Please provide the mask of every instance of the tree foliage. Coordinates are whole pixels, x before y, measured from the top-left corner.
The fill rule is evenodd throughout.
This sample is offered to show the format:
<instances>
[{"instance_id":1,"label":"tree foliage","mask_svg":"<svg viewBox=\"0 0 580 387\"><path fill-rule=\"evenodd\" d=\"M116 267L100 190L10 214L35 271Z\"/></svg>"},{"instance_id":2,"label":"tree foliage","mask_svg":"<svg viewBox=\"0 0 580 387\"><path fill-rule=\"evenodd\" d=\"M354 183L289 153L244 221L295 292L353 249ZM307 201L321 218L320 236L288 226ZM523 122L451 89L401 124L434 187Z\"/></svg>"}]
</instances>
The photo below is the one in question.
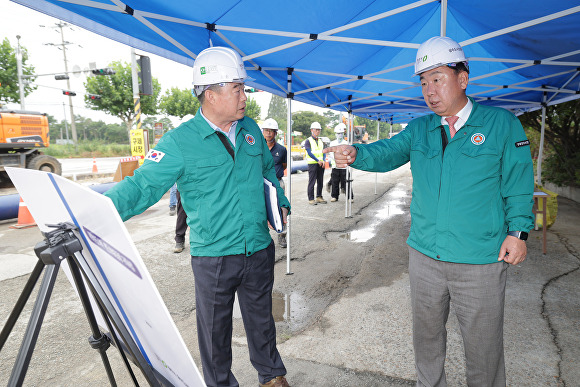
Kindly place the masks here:
<instances>
[{"instance_id":1,"label":"tree foliage","mask_svg":"<svg viewBox=\"0 0 580 387\"><path fill-rule=\"evenodd\" d=\"M339 123L341 122L341 115L339 112L328 109L323 114L323 115L327 120L327 126L333 131L335 126Z\"/></svg>"},{"instance_id":2,"label":"tree foliage","mask_svg":"<svg viewBox=\"0 0 580 387\"><path fill-rule=\"evenodd\" d=\"M181 119L185 116L190 114L195 115L200 106L198 99L192 93L191 89L184 89L172 88L167 90L160 100L160 110L167 115L178 117Z\"/></svg>"},{"instance_id":3,"label":"tree foliage","mask_svg":"<svg viewBox=\"0 0 580 387\"><path fill-rule=\"evenodd\" d=\"M383 139L388 138L391 131L391 124L387 122L383 121L378 121L367 118L356 116L354 122L355 126L365 126L366 131L369 135L369 141L373 141L377 139L377 122L379 122L379 139ZM393 124L392 131L394 134L402 130L402 124Z\"/></svg>"},{"instance_id":4,"label":"tree foliage","mask_svg":"<svg viewBox=\"0 0 580 387\"><path fill-rule=\"evenodd\" d=\"M257 102L252 98L248 97L246 104L245 116L246 116L255 120L256 121L260 119L261 109Z\"/></svg>"},{"instance_id":5,"label":"tree foliage","mask_svg":"<svg viewBox=\"0 0 580 387\"><path fill-rule=\"evenodd\" d=\"M81 141L91 141L96 140L110 144L114 143L121 144L129 144L126 128L120 124L107 124L101 120L97 121L92 120L79 115L75 115L75 121L77 132ZM68 138L72 139L70 132L70 125L63 120L59 122L54 117L49 115L48 118L51 143L55 143L57 139L67 139L67 130L69 131Z\"/></svg>"},{"instance_id":6,"label":"tree foliage","mask_svg":"<svg viewBox=\"0 0 580 387\"><path fill-rule=\"evenodd\" d=\"M84 85L87 93L101 95L101 99L90 99L88 95L85 95L85 102L88 107L94 110L98 110L119 118L125 123L127 130L131 129L136 116L133 97L131 64L124 64L117 60L108 66L115 70L115 75L88 77ZM144 95L140 97L140 101L141 113L145 115L153 115L157 113L157 105L161 87L157 79L153 77L153 95L149 96Z\"/></svg>"},{"instance_id":7,"label":"tree foliage","mask_svg":"<svg viewBox=\"0 0 580 387\"><path fill-rule=\"evenodd\" d=\"M553 106L547 106L546 111L544 142L544 161L542 165L542 177L558 185L580 186L580 130L580 99L572 101ZM529 136L530 140L539 142L539 134L541 130L541 110L523 114L519 117L523 127L536 133ZM534 158L538 158L538 145L530 147Z\"/></svg>"},{"instance_id":8,"label":"tree foliage","mask_svg":"<svg viewBox=\"0 0 580 387\"><path fill-rule=\"evenodd\" d=\"M5 38L0 45L0 101L8 103L21 103L20 99L17 68L16 49L11 46L8 38ZM22 71L23 75L33 75L35 70L32 65L26 65L29 58L27 50L23 47L21 47L22 59ZM29 82L24 82L24 95L27 96L36 89L36 86L31 86ZM30 81L34 81L35 77L30 78L26 78Z\"/></svg>"},{"instance_id":9,"label":"tree foliage","mask_svg":"<svg viewBox=\"0 0 580 387\"><path fill-rule=\"evenodd\" d=\"M327 123L328 119L324 116L314 112L310 111L300 111L292 114L292 122L293 120L292 129L293 131L297 131L303 134L294 138L294 143L300 143L311 135L310 126L313 122L319 122L322 128L321 135L322 136L333 138L333 129L327 127Z\"/></svg>"},{"instance_id":10,"label":"tree foliage","mask_svg":"<svg viewBox=\"0 0 580 387\"><path fill-rule=\"evenodd\" d=\"M266 118L270 118L274 119L277 123L280 131L286 132L287 124L287 107L286 100L282 97L273 94L270 101Z\"/></svg>"}]
</instances>

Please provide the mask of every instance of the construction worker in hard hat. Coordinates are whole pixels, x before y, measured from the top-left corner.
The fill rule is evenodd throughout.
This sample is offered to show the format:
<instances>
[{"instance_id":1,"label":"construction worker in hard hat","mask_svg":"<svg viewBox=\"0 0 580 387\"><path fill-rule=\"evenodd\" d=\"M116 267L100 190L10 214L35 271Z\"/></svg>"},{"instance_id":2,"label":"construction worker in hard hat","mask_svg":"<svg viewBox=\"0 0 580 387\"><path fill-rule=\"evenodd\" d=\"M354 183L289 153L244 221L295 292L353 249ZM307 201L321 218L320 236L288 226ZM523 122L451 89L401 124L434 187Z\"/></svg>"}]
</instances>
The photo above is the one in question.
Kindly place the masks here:
<instances>
[{"instance_id":1,"label":"construction worker in hard hat","mask_svg":"<svg viewBox=\"0 0 580 387\"><path fill-rule=\"evenodd\" d=\"M526 257L527 249L525 240L534 223L533 207L534 175L529 143L519 120L508 110L480 104L466 94L469 78L469 66L462 47L449 37L433 37L419 46L415 64L425 102L433 114L414 119L397 136L370 144L342 145L324 150L334 152L337 165L348 165L361 170L383 172L392 170L410 161L413 180L411 207L412 222L409 237L409 272L413 321L413 339L418 386L445 386L446 325L452 301L463 338L466 361L466 384L472 386L506 386L503 338L504 308L507 270L509 266L521 264Z\"/></svg>"},{"instance_id":2,"label":"construction worker in hard hat","mask_svg":"<svg viewBox=\"0 0 580 387\"><path fill-rule=\"evenodd\" d=\"M271 118L267 118L262 125L262 131L267 144L273 158L277 178L280 185L285 193L284 172L287 167L287 151L285 147L277 142L278 126L277 121ZM287 248L286 235L286 228L282 232L278 234L278 242L281 248Z\"/></svg>"},{"instance_id":3,"label":"construction worker in hard hat","mask_svg":"<svg viewBox=\"0 0 580 387\"><path fill-rule=\"evenodd\" d=\"M259 386L289 386L285 378L286 370L276 346L276 329L272 314L272 292L274 276L275 247L269 232L264 192L264 179L268 179L276 186L285 224L290 205L278 182L272 157L259 127L252 119L245 117L246 98L243 84L249 79L240 56L234 49L223 47L211 47L200 52L193 65L193 79L194 91L201 105L195 117L165 134L133 176L126 178L105 194L112 200L123 220L139 214L158 201L176 181L181 198L181 203L187 215L190 239L189 243L195 286L195 303L199 349L205 382L209 386L239 386L231 369L232 359L232 322L234 299L237 294L245 328L251 362L258 372Z\"/></svg>"},{"instance_id":4,"label":"construction worker in hard hat","mask_svg":"<svg viewBox=\"0 0 580 387\"><path fill-rule=\"evenodd\" d=\"M346 167L338 167L334 159L334 153L330 152L328 155L329 162L332 169L331 174L331 178L329 182L331 195L331 202L335 202L338 201L339 195L339 190L345 195L347 186L346 181ZM348 141L344 139L344 137L346 126L344 123L338 123L334 129L336 139L330 142L330 147L346 144L348 144ZM350 200L354 202L354 196L352 190L352 183L351 185L349 195Z\"/></svg>"},{"instance_id":5,"label":"construction worker in hard hat","mask_svg":"<svg viewBox=\"0 0 580 387\"><path fill-rule=\"evenodd\" d=\"M306 157L308 168L309 179L307 189L307 193L309 204L313 205L320 204L326 204L327 202L322 196L323 184L324 168L326 159L326 155L322 152L324 147L324 143L320 137L321 130L321 126L319 122L312 122L310 127L311 135L304 143L304 147L306 151ZM314 195L314 187L316 183L316 198Z\"/></svg>"}]
</instances>

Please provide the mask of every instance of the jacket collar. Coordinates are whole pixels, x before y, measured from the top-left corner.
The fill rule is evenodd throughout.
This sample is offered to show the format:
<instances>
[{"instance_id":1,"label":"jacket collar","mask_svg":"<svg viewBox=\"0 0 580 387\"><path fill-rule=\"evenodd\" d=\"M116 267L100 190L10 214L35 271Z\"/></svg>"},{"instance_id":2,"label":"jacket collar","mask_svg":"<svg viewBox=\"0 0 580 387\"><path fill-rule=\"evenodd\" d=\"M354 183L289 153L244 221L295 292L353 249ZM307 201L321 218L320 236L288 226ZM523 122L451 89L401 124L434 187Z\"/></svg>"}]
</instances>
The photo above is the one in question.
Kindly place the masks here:
<instances>
[{"instance_id":1,"label":"jacket collar","mask_svg":"<svg viewBox=\"0 0 580 387\"><path fill-rule=\"evenodd\" d=\"M468 97L471 101L473 103L473 107L470 115L464 127L470 126L471 127L479 127L483 126L483 118L478 114L479 105L472 97ZM436 114L431 114L429 117L429 130L431 131L436 130L440 130L441 126L441 117Z\"/></svg>"},{"instance_id":2,"label":"jacket collar","mask_svg":"<svg viewBox=\"0 0 580 387\"><path fill-rule=\"evenodd\" d=\"M200 113L200 108L197 112L193 119L199 131L199 134L204 138L205 138L215 133L215 131L208 123ZM236 126L236 139L243 127L244 121L246 118L245 116L243 119L239 120Z\"/></svg>"}]
</instances>

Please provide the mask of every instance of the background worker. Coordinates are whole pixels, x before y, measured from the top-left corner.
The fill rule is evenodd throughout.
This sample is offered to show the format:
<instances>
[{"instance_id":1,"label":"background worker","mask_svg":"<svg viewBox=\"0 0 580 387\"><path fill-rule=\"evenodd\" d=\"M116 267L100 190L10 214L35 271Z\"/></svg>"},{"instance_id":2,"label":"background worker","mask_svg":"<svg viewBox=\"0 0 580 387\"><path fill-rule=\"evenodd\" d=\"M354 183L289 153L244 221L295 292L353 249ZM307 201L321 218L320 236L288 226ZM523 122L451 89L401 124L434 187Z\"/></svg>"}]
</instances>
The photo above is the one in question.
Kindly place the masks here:
<instances>
[{"instance_id":1,"label":"background worker","mask_svg":"<svg viewBox=\"0 0 580 387\"><path fill-rule=\"evenodd\" d=\"M276 138L279 129L277 121L271 118L269 118L264 121L262 128L263 134L274 161L276 176L282 189L285 191L285 184L283 179L284 173L287 167L287 151L285 147L278 143ZM285 248L287 247L286 236L286 227L282 232L278 234L278 240L280 247Z\"/></svg>"},{"instance_id":2,"label":"background worker","mask_svg":"<svg viewBox=\"0 0 580 387\"><path fill-rule=\"evenodd\" d=\"M177 214L174 239L176 243L174 249L174 253L180 253L184 250L185 246L185 236L187 229L187 216L183 207L181 203L181 196L178 190L176 190L176 212Z\"/></svg>"},{"instance_id":3,"label":"background worker","mask_svg":"<svg viewBox=\"0 0 580 387\"><path fill-rule=\"evenodd\" d=\"M304 146L307 153L306 158L308 165L308 169L309 179L307 189L307 193L309 204L314 205L327 203L322 196L323 185L324 167L326 156L323 152L324 145L323 140L319 138L321 131L321 125L317 122L313 122L310 127L311 132L311 136L305 141ZM314 196L314 186L316 183L316 200Z\"/></svg>"},{"instance_id":4,"label":"background worker","mask_svg":"<svg viewBox=\"0 0 580 387\"><path fill-rule=\"evenodd\" d=\"M419 75L424 99L428 107L435 113L412 120L404 130L393 138L366 145L341 145L324 151L333 152L338 166L350 164L357 169L379 172L392 170L410 161L413 178L411 209L412 224L407 243L409 247L409 272L413 321L413 338L418 386L446 386L444 365L446 354L446 326L450 305L453 301L463 339L466 361L467 386L506 386L503 338L504 304L508 264L517 265L525 259L527 233L533 226L533 194L534 188L533 167L528 140L519 120L507 110L481 105L465 95L469 77L469 67L461 46L448 37L434 37L423 43L418 49L415 66L415 75Z\"/></svg>"},{"instance_id":5,"label":"background worker","mask_svg":"<svg viewBox=\"0 0 580 387\"><path fill-rule=\"evenodd\" d=\"M276 178L273 161L257 123L245 116L246 98L244 91L244 82L247 78L242 59L236 51L223 47L211 47L198 54L193 67L194 91L201 105L195 117L166 133L132 177L126 178L105 194L112 199L123 221L140 213L159 200L166 191L176 182L190 230L191 261L194 277L198 341L205 384L210 387L239 385L231 370L232 358L232 323L234 299L237 293L246 334L251 362L258 372L259 386L287 387L286 370L276 346L276 329L272 314L272 290L274 278L274 245L268 229L263 180L267 177L276 187L285 222L290 206Z\"/></svg>"},{"instance_id":6,"label":"background worker","mask_svg":"<svg viewBox=\"0 0 580 387\"><path fill-rule=\"evenodd\" d=\"M331 202L337 202L339 195L339 187L341 192L346 195L346 167L337 167L334 157L334 153L332 152L328 154L330 166L332 167L331 176L329 183L331 187ZM341 145L348 145L348 141L344 139L344 135L346 127L345 123L340 123L335 126L334 130L336 137L336 139L330 142L330 147ZM351 185L349 198L352 202L354 198L352 187L352 183Z\"/></svg>"},{"instance_id":7,"label":"background worker","mask_svg":"<svg viewBox=\"0 0 580 387\"><path fill-rule=\"evenodd\" d=\"M169 208L169 215L172 216L176 215L177 207L177 198L176 194L177 190L177 185L175 184L171 187L170 191Z\"/></svg>"}]
</instances>

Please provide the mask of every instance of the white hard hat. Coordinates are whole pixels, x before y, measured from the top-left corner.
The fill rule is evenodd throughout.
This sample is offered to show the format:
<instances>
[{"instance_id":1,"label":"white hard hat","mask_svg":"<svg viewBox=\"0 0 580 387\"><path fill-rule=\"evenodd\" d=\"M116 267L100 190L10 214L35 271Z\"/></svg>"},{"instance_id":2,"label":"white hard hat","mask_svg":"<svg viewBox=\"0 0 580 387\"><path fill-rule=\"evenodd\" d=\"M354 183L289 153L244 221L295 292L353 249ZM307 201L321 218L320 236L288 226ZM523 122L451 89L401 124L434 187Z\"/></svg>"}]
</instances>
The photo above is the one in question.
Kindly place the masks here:
<instances>
[{"instance_id":1,"label":"white hard hat","mask_svg":"<svg viewBox=\"0 0 580 387\"><path fill-rule=\"evenodd\" d=\"M344 133L346 128L346 125L343 123L339 123L339 124L335 126L334 131L336 133Z\"/></svg>"},{"instance_id":2,"label":"white hard hat","mask_svg":"<svg viewBox=\"0 0 580 387\"><path fill-rule=\"evenodd\" d=\"M223 83L228 83L232 82L241 83L252 79L248 77L242 60L240 56L235 50L225 47L210 47L200 52L195 61L193 67L193 83L197 95L201 94L199 90L198 86L205 86Z\"/></svg>"},{"instance_id":3,"label":"white hard hat","mask_svg":"<svg viewBox=\"0 0 580 387\"><path fill-rule=\"evenodd\" d=\"M467 66L467 61L462 48L459 44L449 37L444 37L436 36L426 41L419 46L417 53L415 65L415 75L418 75L424 72L444 65L462 62Z\"/></svg>"},{"instance_id":4,"label":"white hard hat","mask_svg":"<svg viewBox=\"0 0 580 387\"><path fill-rule=\"evenodd\" d=\"M267 118L262 125L262 129L268 129L277 130L279 129L277 121L271 118Z\"/></svg>"},{"instance_id":5,"label":"white hard hat","mask_svg":"<svg viewBox=\"0 0 580 387\"><path fill-rule=\"evenodd\" d=\"M310 127L311 131L313 129L322 129L320 123L318 122L313 122Z\"/></svg>"}]
</instances>

